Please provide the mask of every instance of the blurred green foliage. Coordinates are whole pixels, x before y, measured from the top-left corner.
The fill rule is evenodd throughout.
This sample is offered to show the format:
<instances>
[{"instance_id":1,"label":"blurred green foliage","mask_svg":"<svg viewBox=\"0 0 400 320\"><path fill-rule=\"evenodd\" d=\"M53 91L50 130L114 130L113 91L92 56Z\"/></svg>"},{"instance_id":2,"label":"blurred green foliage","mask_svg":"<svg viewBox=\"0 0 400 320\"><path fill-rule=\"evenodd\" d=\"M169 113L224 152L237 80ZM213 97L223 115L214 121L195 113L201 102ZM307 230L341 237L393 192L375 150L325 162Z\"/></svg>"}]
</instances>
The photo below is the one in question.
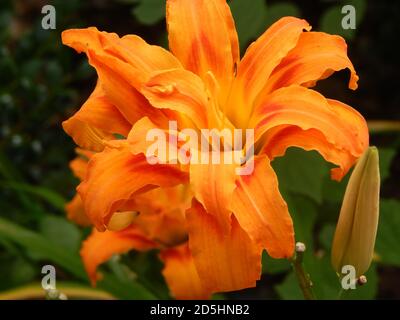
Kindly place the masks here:
<instances>
[{"instance_id":1,"label":"blurred green foliage","mask_svg":"<svg viewBox=\"0 0 400 320\"><path fill-rule=\"evenodd\" d=\"M60 32L68 28L95 25L102 29L123 33L136 33L148 40L166 46L166 35L164 22L165 0L48 1L57 9L57 29L46 31L40 27L42 1L21 1L1 0L0 5L0 191L0 292L40 281L42 265L49 263L57 265L57 279L85 287L90 286L79 256L80 244L90 230L79 228L66 220L63 209L66 201L72 197L77 182L69 171L68 163L73 157L74 143L62 131L61 122L72 114L85 100L95 84L95 73L84 58L61 45ZM281 190L290 208L296 231L296 240L306 243L305 265L312 278L318 299L336 299L340 291L340 283L330 264L330 251L332 239L347 179L338 184L329 179L329 167L317 153L290 149L285 156L272 162L279 178ZM315 29L343 35L355 45L355 64L366 55L371 56L367 42L379 42L380 34L370 34L362 19L368 17L368 3L364 0L299 2L295 1L231 0L230 4L236 21L242 51L272 23L282 16L289 15L303 17L313 23ZM341 294L343 299L400 298L400 293L391 276L400 276L400 252L397 246L400 241L400 196L398 188L400 136L396 133L373 134L371 141L379 147L381 160L382 188L381 215L376 248L376 259L368 273L368 284L357 290ZM101 268L105 276L98 286L118 298L169 298L168 291L160 273L162 267L155 252L131 254L115 257ZM286 299L303 298L287 260L273 260L264 253L263 260L263 276L257 288L229 294L224 297L281 298ZM393 119L387 101L385 88L375 85L380 78L365 76L361 82L361 91L356 105L363 114ZM338 84L344 83L340 75L319 88L328 96L351 102L353 95ZM346 3L356 6L358 26L357 31L344 31L340 26L341 6ZM368 76L383 65L381 54L391 58L383 48L383 52L375 52L377 64L361 64L361 72ZM391 12L390 2L386 2L378 12ZM393 92L394 103L399 101Z\"/></svg>"},{"instance_id":2,"label":"blurred green foliage","mask_svg":"<svg viewBox=\"0 0 400 320\"><path fill-rule=\"evenodd\" d=\"M328 9L322 16L320 24L320 28L326 32L334 34L338 34L348 39L352 39L355 37L357 29L343 29L341 26L341 22L344 16L342 12L342 8L346 5L350 5L355 8L356 18L356 26L359 26L363 19L364 15L366 11L366 0L344 0Z\"/></svg>"}]
</instances>

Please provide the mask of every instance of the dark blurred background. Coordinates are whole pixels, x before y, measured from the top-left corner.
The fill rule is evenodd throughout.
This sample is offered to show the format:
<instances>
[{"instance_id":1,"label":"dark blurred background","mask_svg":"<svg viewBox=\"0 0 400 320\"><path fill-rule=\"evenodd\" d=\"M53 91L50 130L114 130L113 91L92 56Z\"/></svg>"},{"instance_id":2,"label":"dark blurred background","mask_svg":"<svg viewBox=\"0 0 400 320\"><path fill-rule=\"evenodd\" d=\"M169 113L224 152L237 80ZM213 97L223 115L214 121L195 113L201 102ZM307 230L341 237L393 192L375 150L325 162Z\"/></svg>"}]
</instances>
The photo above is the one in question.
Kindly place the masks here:
<instances>
[{"instance_id":1,"label":"dark blurred background","mask_svg":"<svg viewBox=\"0 0 400 320\"><path fill-rule=\"evenodd\" d=\"M71 174L68 164L74 156L74 142L62 131L61 122L73 114L87 98L96 83L95 71L88 65L86 58L61 44L60 33L67 28L95 26L102 30L124 34L137 34L149 42L167 47L167 39L164 14L165 0L87 0L83 1L1 0L0 5L0 268L0 293L35 284L41 277L40 270L45 261L55 263L62 281L85 287L89 285L81 273L78 252L81 241L88 232L69 223L64 217L63 206L73 195L77 181ZM348 42L350 57L360 77L359 88L356 92L347 89L348 71L340 72L318 84L318 88L325 96L343 101L358 109L370 123L371 144L378 146L381 154L382 192L381 220L377 242L375 261L369 272L369 281L365 288L346 294L343 298L400 298L400 187L400 127L400 95L398 75L400 68L398 45L400 30L400 3L395 1L377 1L358 0L348 1L322 0L314 1L232 0L230 4L237 24L242 51L272 23L282 16L293 15L305 18L316 30L342 35ZM338 184L329 181L327 166L318 155L293 149L289 151L287 157L275 161L274 165L281 180L281 188L294 216L297 237L310 245L306 263L320 298L335 299L338 290L336 277L329 264L330 245L346 181ZM288 263L284 261L274 261L265 255L265 273L257 288L227 295L226 298L301 298ZM167 297L165 285L160 277L151 278L160 271L161 266L155 262L155 253L139 254L132 253L105 266L111 275L123 280L133 272L138 276L138 282ZM357 13L357 30L343 30L341 26L341 8L347 4L354 5ZM66 250L77 265L76 271L66 267L62 258L53 258L49 248L41 246L42 241L54 243L54 249ZM43 30L41 9L48 3L56 8L56 30ZM126 297L117 290L110 291L105 284L103 289L118 297ZM127 265L132 271L124 270Z\"/></svg>"}]
</instances>

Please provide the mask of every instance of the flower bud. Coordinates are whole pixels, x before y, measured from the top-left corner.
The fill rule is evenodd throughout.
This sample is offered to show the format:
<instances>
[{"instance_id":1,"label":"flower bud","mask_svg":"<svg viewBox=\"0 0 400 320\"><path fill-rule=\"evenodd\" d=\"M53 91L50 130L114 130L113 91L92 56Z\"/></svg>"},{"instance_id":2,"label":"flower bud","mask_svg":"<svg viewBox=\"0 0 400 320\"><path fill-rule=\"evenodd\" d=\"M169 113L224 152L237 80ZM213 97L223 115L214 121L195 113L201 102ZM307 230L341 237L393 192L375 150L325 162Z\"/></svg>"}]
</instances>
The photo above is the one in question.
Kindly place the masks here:
<instances>
[{"instance_id":1,"label":"flower bud","mask_svg":"<svg viewBox=\"0 0 400 320\"><path fill-rule=\"evenodd\" d=\"M107 229L111 231L119 231L124 229L128 227L133 221L137 215L137 213L132 211L127 211L123 212L118 212L114 213L109 222L107 226Z\"/></svg>"},{"instance_id":2,"label":"flower bud","mask_svg":"<svg viewBox=\"0 0 400 320\"><path fill-rule=\"evenodd\" d=\"M339 218L334 237L332 249L332 264L335 270L340 274L343 266L350 265L354 267L356 272L356 276L359 277L367 271L370 265L373 255L379 216L379 197L380 187L379 156L377 148L371 146L358 161L352 173L347 186L342 205Z\"/></svg>"}]
</instances>

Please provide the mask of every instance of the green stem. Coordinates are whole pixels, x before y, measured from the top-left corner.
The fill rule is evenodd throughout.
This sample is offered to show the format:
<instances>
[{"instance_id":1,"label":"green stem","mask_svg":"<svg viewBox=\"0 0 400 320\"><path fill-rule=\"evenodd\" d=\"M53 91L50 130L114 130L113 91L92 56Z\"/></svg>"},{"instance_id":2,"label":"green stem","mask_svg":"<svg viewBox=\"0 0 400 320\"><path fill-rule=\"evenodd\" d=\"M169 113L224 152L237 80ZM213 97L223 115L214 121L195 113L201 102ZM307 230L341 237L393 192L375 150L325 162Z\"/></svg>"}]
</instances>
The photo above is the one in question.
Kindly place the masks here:
<instances>
[{"instance_id":1,"label":"green stem","mask_svg":"<svg viewBox=\"0 0 400 320\"><path fill-rule=\"evenodd\" d=\"M313 285L309 275L305 270L303 262L303 258L305 250L304 244L297 243L296 246L296 252L294 256L291 260L292 266L297 278L298 283L303 295L306 300L316 300L316 298L312 288Z\"/></svg>"},{"instance_id":2,"label":"green stem","mask_svg":"<svg viewBox=\"0 0 400 320\"><path fill-rule=\"evenodd\" d=\"M337 300L341 300L342 298L342 296L344 292L343 288L341 288L338 294L337 299Z\"/></svg>"}]
</instances>

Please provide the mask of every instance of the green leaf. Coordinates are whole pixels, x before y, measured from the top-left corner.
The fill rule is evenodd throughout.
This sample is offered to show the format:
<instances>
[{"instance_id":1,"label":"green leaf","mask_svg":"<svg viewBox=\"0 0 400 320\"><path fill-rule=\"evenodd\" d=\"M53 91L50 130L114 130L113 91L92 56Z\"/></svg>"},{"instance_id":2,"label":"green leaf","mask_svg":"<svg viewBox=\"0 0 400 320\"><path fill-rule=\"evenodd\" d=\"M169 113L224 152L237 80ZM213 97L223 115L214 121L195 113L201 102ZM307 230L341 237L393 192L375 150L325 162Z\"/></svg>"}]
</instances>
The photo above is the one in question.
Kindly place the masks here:
<instances>
[{"instance_id":1,"label":"green leaf","mask_svg":"<svg viewBox=\"0 0 400 320\"><path fill-rule=\"evenodd\" d=\"M2 184L9 188L11 188L17 191L30 194L40 198L44 200L56 208L64 211L66 200L62 196L55 192L51 190L44 187L30 185L28 184L11 181L3 181Z\"/></svg>"},{"instance_id":2,"label":"green leaf","mask_svg":"<svg viewBox=\"0 0 400 320\"><path fill-rule=\"evenodd\" d=\"M380 262L386 265L400 266L400 252L399 248L400 240L400 201L394 200L385 200L381 199L380 206L380 216L377 236L376 245L376 250Z\"/></svg>"},{"instance_id":3,"label":"green leaf","mask_svg":"<svg viewBox=\"0 0 400 320\"><path fill-rule=\"evenodd\" d=\"M131 270L136 273L139 282L143 284L147 288L157 293L158 298L163 299L167 299L170 297L168 288L162 275L163 264L161 262L158 256L158 252L155 250L144 253L132 252L129 254L124 256L122 259Z\"/></svg>"},{"instance_id":4,"label":"green leaf","mask_svg":"<svg viewBox=\"0 0 400 320\"><path fill-rule=\"evenodd\" d=\"M338 299L341 289L341 284L339 279L331 265L329 254L326 254L321 257L315 256L305 262L305 271L310 274L310 277L313 284L313 290L317 299L324 300ZM377 290L377 278L374 266L372 266L367 274L368 282L365 286L359 287L351 292L347 291L342 294L342 299L371 299L375 297ZM285 278L284 282L276 287L278 294L284 299L304 299L298 284L295 274L292 272Z\"/></svg>"},{"instance_id":5,"label":"green leaf","mask_svg":"<svg viewBox=\"0 0 400 320\"><path fill-rule=\"evenodd\" d=\"M324 225L319 235L319 241L323 248L329 251L331 248L333 240L335 230L335 226L330 224L326 224L328 225Z\"/></svg>"},{"instance_id":6,"label":"green leaf","mask_svg":"<svg viewBox=\"0 0 400 320\"><path fill-rule=\"evenodd\" d=\"M25 283L30 281L34 279L35 275L35 270L33 266L27 260L20 257L19 257L15 260L14 260L11 266L10 271L7 275L8 278L9 276L12 284L13 282L13 285Z\"/></svg>"},{"instance_id":7,"label":"green leaf","mask_svg":"<svg viewBox=\"0 0 400 320\"><path fill-rule=\"evenodd\" d=\"M48 215L43 218L40 223L39 227L42 234L48 239L55 244L73 253L78 253L81 243L81 233L79 229L74 225L63 218L55 216Z\"/></svg>"},{"instance_id":8,"label":"green leaf","mask_svg":"<svg viewBox=\"0 0 400 320\"><path fill-rule=\"evenodd\" d=\"M313 251L313 237L312 239L313 230L317 215L317 205L310 199L301 195L291 194L287 194L285 197L286 202L288 203L289 211L293 220L296 240L305 243L307 248L305 255L305 259L310 259ZM265 252L263 253L262 262L263 272L271 274L281 273L290 269L290 264L288 260L284 259L273 259Z\"/></svg>"},{"instance_id":9,"label":"green leaf","mask_svg":"<svg viewBox=\"0 0 400 320\"><path fill-rule=\"evenodd\" d=\"M310 273L314 288L314 292L318 300L319 299L325 300L328 299L337 299L341 287L340 284L339 279L331 264L330 258L330 254L326 253L323 257L319 257L315 256L311 262L306 261L306 270Z\"/></svg>"},{"instance_id":10,"label":"green leaf","mask_svg":"<svg viewBox=\"0 0 400 320\"><path fill-rule=\"evenodd\" d=\"M16 256L5 253L0 255L0 290L7 289L33 280L36 275L34 267L24 258L19 254Z\"/></svg>"},{"instance_id":11,"label":"green leaf","mask_svg":"<svg viewBox=\"0 0 400 320\"><path fill-rule=\"evenodd\" d=\"M231 10L234 18L242 50L245 49L251 40L255 40L266 28L267 24L267 8L266 4L264 0L254 0L250 1L246 0L232 0L230 3Z\"/></svg>"},{"instance_id":12,"label":"green leaf","mask_svg":"<svg viewBox=\"0 0 400 320\"><path fill-rule=\"evenodd\" d=\"M160 21L165 17L166 7L166 0L140 0L139 3L132 11L133 14L140 23L147 25L151 25L155 24Z\"/></svg>"},{"instance_id":13,"label":"green leaf","mask_svg":"<svg viewBox=\"0 0 400 320\"><path fill-rule=\"evenodd\" d=\"M283 282L275 287L276 290L279 295L282 299L291 300L303 300L304 298L300 288L297 281L296 276L294 272L290 272L287 276Z\"/></svg>"},{"instance_id":14,"label":"green leaf","mask_svg":"<svg viewBox=\"0 0 400 320\"><path fill-rule=\"evenodd\" d=\"M396 150L387 148L379 148L379 158L380 170L381 180L383 181L390 176L390 167L393 159L396 154Z\"/></svg>"},{"instance_id":15,"label":"green leaf","mask_svg":"<svg viewBox=\"0 0 400 320\"><path fill-rule=\"evenodd\" d=\"M18 183L14 181L22 182L23 180L20 173L6 156L0 151L0 176L4 177L7 181L5 182L3 181L0 183L1 187L5 187L6 184L13 183ZM23 208L28 209L36 216L41 216L40 207L35 203L33 204L30 198L26 194L26 193L21 190L17 190L17 196L19 200L20 204Z\"/></svg>"},{"instance_id":16,"label":"green leaf","mask_svg":"<svg viewBox=\"0 0 400 320\"><path fill-rule=\"evenodd\" d=\"M320 29L325 32L333 34L337 34L342 36L348 39L353 39L356 33L357 29L343 29L342 24L342 19L346 16L341 12L344 5L351 5L355 7L356 13L356 27L358 27L362 20L366 10L366 0L349 0L347 1L343 1L342 5L338 5L331 8L326 11L323 15L320 22Z\"/></svg>"},{"instance_id":17,"label":"green leaf","mask_svg":"<svg viewBox=\"0 0 400 320\"><path fill-rule=\"evenodd\" d=\"M136 281L123 282L119 279L115 275L103 272L103 279L98 282L97 286L101 289L105 290L117 297L121 299L132 300L151 300L158 299L158 296L151 292L145 287L141 284Z\"/></svg>"},{"instance_id":18,"label":"green leaf","mask_svg":"<svg viewBox=\"0 0 400 320\"><path fill-rule=\"evenodd\" d=\"M270 257L266 251L264 251L262 257L262 272L264 273L271 274L275 274L285 272L291 269L291 267L290 262L286 259L275 259Z\"/></svg>"},{"instance_id":19,"label":"green leaf","mask_svg":"<svg viewBox=\"0 0 400 320\"><path fill-rule=\"evenodd\" d=\"M0 217L0 237L4 237L11 240L25 248L28 251L33 251L38 252L50 262L54 263L78 278L87 283L88 279L83 267L82 263L78 254L73 254L67 250L50 241L45 237L32 231L28 230ZM122 299L155 299L156 297L153 293L149 292L145 287L135 281L125 282L122 281L112 274L104 273L104 279L98 282L98 287L103 289L109 292L115 296Z\"/></svg>"},{"instance_id":20,"label":"green leaf","mask_svg":"<svg viewBox=\"0 0 400 320\"><path fill-rule=\"evenodd\" d=\"M307 249L306 254L307 256L307 251L311 253L313 250L313 237L312 239L314 225L318 214L318 208L315 203L310 199L301 195L291 194L285 198L287 202L289 207L289 211L292 217L295 231L296 242L302 242L306 245Z\"/></svg>"},{"instance_id":21,"label":"green leaf","mask_svg":"<svg viewBox=\"0 0 400 320\"><path fill-rule=\"evenodd\" d=\"M322 196L324 200L325 201L331 203L336 203L341 204L342 203L345 191L351 172L350 172L341 180L343 181L338 182L331 179L330 178L324 179L322 189ZM338 207L340 211L340 205Z\"/></svg>"},{"instance_id":22,"label":"green leaf","mask_svg":"<svg viewBox=\"0 0 400 320\"><path fill-rule=\"evenodd\" d=\"M295 148L290 148L283 157L275 159L272 164L278 176L281 190L307 196L309 197L318 203L322 203L322 187L324 179L327 177L329 171L328 166L316 151L308 152Z\"/></svg>"},{"instance_id":23,"label":"green leaf","mask_svg":"<svg viewBox=\"0 0 400 320\"><path fill-rule=\"evenodd\" d=\"M340 284L338 279L330 264L329 257L325 256L321 258L313 256L308 263L305 263L305 271L310 274L310 277L313 284L313 290L317 299L336 299L340 290ZM304 299L300 289L294 272L292 272L285 278L284 282L276 287L278 294L284 299Z\"/></svg>"},{"instance_id":24,"label":"green leaf","mask_svg":"<svg viewBox=\"0 0 400 320\"><path fill-rule=\"evenodd\" d=\"M29 251L31 250L38 252L51 261L61 266L66 270L79 277L85 279L86 277L83 267L78 255L74 256L69 252L59 247L41 235L21 227L5 219L0 218L0 236L7 238L22 246Z\"/></svg>"}]
</instances>

